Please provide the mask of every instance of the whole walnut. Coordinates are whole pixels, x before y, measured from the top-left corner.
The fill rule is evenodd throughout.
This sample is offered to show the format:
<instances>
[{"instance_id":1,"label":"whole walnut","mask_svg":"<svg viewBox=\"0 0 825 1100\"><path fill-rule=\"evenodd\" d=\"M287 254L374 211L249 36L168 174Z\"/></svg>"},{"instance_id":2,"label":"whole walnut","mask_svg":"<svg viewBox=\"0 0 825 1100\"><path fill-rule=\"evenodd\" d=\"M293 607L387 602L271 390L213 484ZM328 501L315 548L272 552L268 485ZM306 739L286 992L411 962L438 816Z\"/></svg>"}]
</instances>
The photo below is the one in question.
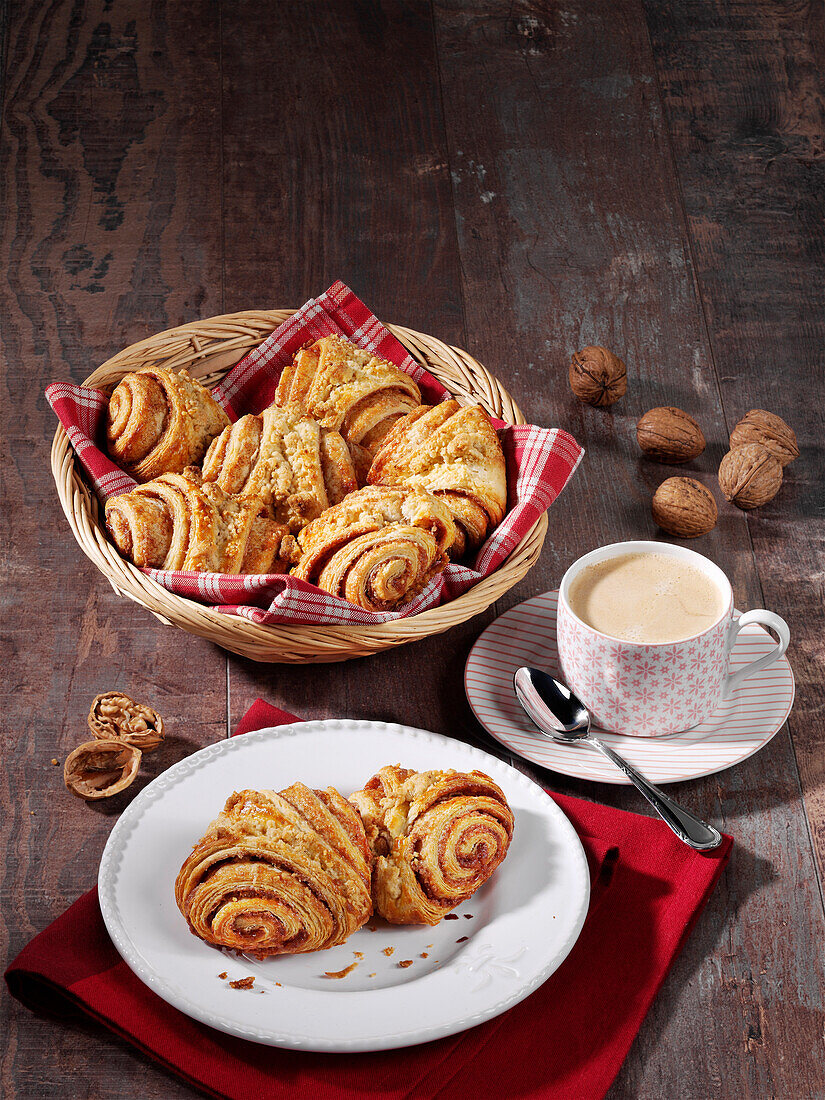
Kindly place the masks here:
<instances>
[{"instance_id":1,"label":"whole walnut","mask_svg":"<svg viewBox=\"0 0 825 1100\"><path fill-rule=\"evenodd\" d=\"M698 481L684 477L673 477L664 481L655 492L652 502L652 515L656 524L670 534L685 538L694 538L708 533L715 526L718 516L718 509L712 493Z\"/></svg>"},{"instance_id":2,"label":"whole walnut","mask_svg":"<svg viewBox=\"0 0 825 1100\"><path fill-rule=\"evenodd\" d=\"M778 492L783 480L783 470L779 459L765 447L757 443L750 443L732 448L723 458L718 473L719 485L726 499L743 509L756 508L770 501Z\"/></svg>"},{"instance_id":3,"label":"whole walnut","mask_svg":"<svg viewBox=\"0 0 825 1100\"><path fill-rule=\"evenodd\" d=\"M674 464L687 462L697 457L705 448L706 443L705 438L697 422L688 414L679 408L671 407L656 407L644 414L637 423L636 433L639 446L649 456L659 461Z\"/></svg>"},{"instance_id":4,"label":"whole walnut","mask_svg":"<svg viewBox=\"0 0 825 1100\"><path fill-rule=\"evenodd\" d=\"M569 369L569 380L572 391L579 400L594 406L610 406L625 394L627 389L627 370L624 362L606 348L599 346L587 346L573 355Z\"/></svg>"},{"instance_id":5,"label":"whole walnut","mask_svg":"<svg viewBox=\"0 0 825 1100\"><path fill-rule=\"evenodd\" d=\"M759 409L751 409L736 425L730 435L730 449L750 443L760 444L772 453L784 467L798 457L800 453L795 434L782 418L771 412Z\"/></svg>"}]
</instances>

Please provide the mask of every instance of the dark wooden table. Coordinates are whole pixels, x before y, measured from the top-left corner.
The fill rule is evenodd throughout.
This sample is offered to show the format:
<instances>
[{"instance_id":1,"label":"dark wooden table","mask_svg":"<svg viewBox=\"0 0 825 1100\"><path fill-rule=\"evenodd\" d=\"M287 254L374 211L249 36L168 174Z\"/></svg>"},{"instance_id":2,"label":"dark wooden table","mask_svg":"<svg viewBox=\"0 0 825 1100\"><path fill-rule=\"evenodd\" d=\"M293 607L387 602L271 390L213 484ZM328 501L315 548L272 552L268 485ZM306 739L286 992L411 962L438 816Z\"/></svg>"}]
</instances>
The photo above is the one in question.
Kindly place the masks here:
<instances>
[{"instance_id":1,"label":"dark wooden table","mask_svg":"<svg viewBox=\"0 0 825 1100\"><path fill-rule=\"evenodd\" d=\"M729 429L751 406L776 410L796 429L802 452L773 503L748 516L724 504L716 531L694 544L729 572L739 607L768 606L789 619L798 696L791 719L764 751L732 770L674 788L675 797L737 838L730 866L650 1012L611 1093L612 1100L809 1099L825 1096L822 864L825 853L825 693L823 689L825 224L825 27L821 3L574 0L562 4L464 0L264 2L260 0L29 0L0 6L5 17L2 152L2 604L2 956L7 960L91 884L118 806L90 806L68 796L55 766L83 735L90 697L115 685L155 703L173 730L157 768L226 735L259 694L301 715L396 719L473 741L485 738L463 699L461 672L470 644L497 612L555 585L571 560L602 542L653 535L649 495L668 470L639 459L632 430L639 415L654 404L677 404L700 418L709 446L689 472L713 487ZM543 555L537 567L488 614L425 643L342 665L256 666L176 630L115 595L70 537L48 469L54 421L42 395L48 380L82 378L120 347L179 322L245 308L297 305L340 277L382 316L465 347L503 380L534 422L567 427L588 449L583 467L553 512ZM71 1096L181 1098L194 1093L97 1029L35 1018L2 991L2 1095L10 1100ZM581 407L569 394L565 368L573 349L602 342L627 359L628 396L608 412ZM558 790L645 812L635 791L541 775Z\"/></svg>"}]
</instances>

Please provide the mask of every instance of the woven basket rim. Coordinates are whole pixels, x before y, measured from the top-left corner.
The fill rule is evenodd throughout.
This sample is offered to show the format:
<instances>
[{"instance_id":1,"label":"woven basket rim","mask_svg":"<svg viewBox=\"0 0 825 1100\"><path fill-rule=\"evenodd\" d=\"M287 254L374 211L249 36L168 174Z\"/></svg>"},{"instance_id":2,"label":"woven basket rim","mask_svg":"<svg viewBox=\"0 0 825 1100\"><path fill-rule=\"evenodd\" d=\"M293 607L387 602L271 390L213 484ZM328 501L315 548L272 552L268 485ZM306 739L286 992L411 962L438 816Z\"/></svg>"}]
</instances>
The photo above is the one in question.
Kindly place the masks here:
<instances>
[{"instance_id":1,"label":"woven basket rim","mask_svg":"<svg viewBox=\"0 0 825 1100\"><path fill-rule=\"evenodd\" d=\"M95 517L99 503L84 477L65 428L58 422L51 449L51 466L61 505L78 544L118 593L139 603L163 622L206 637L226 648L258 660L338 660L369 653L441 632L481 612L520 579L536 562L549 522L544 512L501 565L467 592L446 603L409 617L376 624L258 624L244 617L224 614L198 601L172 593L120 556ZM81 384L98 387L134 368L153 350L169 369L186 368L204 378L221 377L252 347L256 346L296 309L252 309L207 318L166 329L123 348L95 369ZM511 424L526 423L523 413L501 383L465 350L413 329L384 322L413 356L460 400L475 400L495 416ZM302 651L301 657L260 655L277 649ZM455 392L440 374L465 380ZM214 371L197 369L216 359ZM226 339L224 329L234 333Z\"/></svg>"}]
</instances>

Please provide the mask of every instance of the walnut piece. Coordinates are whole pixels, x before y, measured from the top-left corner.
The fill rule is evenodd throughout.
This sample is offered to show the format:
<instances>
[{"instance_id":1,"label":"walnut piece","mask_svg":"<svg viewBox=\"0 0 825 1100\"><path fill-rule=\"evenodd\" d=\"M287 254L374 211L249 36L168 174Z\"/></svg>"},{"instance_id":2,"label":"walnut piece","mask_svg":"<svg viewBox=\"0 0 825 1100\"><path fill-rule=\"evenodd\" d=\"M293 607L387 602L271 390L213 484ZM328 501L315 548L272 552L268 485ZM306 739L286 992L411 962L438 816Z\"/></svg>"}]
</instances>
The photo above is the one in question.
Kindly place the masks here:
<instances>
[{"instance_id":1,"label":"walnut piece","mask_svg":"<svg viewBox=\"0 0 825 1100\"><path fill-rule=\"evenodd\" d=\"M96 738L118 740L146 752L156 749L164 740L164 727L162 718L148 706L136 703L122 692L110 691L99 695L93 700L88 719L88 726Z\"/></svg>"},{"instance_id":2,"label":"walnut piece","mask_svg":"<svg viewBox=\"0 0 825 1100\"><path fill-rule=\"evenodd\" d=\"M692 538L707 534L715 526L718 516L717 505L711 492L696 480L684 477L674 477L666 480L659 486L652 500L652 513L655 523L668 533L678 537Z\"/></svg>"},{"instance_id":3,"label":"walnut piece","mask_svg":"<svg viewBox=\"0 0 825 1100\"><path fill-rule=\"evenodd\" d=\"M783 470L780 460L765 447L758 443L748 443L734 448L725 455L720 464L718 475L719 485L726 499L743 509L756 508L770 501L778 492L783 480Z\"/></svg>"},{"instance_id":4,"label":"walnut piece","mask_svg":"<svg viewBox=\"0 0 825 1100\"><path fill-rule=\"evenodd\" d=\"M705 438L697 422L688 414L679 408L671 407L656 407L644 414L637 423L636 433L639 446L648 456L662 462L678 464L690 461L702 453L706 445Z\"/></svg>"},{"instance_id":5,"label":"walnut piece","mask_svg":"<svg viewBox=\"0 0 825 1100\"><path fill-rule=\"evenodd\" d=\"M140 750L117 739L101 739L82 743L68 756L64 765L64 781L67 789L77 796L86 800L99 800L120 792L131 784L138 772L142 755Z\"/></svg>"},{"instance_id":6,"label":"walnut piece","mask_svg":"<svg viewBox=\"0 0 825 1100\"><path fill-rule=\"evenodd\" d=\"M587 346L573 355L569 369L569 379L571 388L576 397L583 402L595 406L610 406L625 394L627 389L627 372L625 363L606 348L599 346Z\"/></svg>"},{"instance_id":7,"label":"walnut piece","mask_svg":"<svg viewBox=\"0 0 825 1100\"><path fill-rule=\"evenodd\" d=\"M758 409L751 409L736 425L730 435L730 450L749 443L759 443L775 456L784 468L798 456L800 452L794 432L781 417L769 411Z\"/></svg>"}]
</instances>

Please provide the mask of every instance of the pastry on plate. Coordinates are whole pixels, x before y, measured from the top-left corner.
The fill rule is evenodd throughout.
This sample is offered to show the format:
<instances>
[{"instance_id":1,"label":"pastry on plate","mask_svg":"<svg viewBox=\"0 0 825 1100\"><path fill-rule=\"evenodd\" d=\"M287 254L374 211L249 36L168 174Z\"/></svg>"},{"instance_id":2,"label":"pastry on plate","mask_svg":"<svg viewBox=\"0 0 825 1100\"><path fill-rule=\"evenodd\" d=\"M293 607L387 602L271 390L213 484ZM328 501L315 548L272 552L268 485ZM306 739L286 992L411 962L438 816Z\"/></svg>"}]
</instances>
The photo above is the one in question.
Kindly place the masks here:
<instances>
[{"instance_id":1,"label":"pastry on plate","mask_svg":"<svg viewBox=\"0 0 825 1100\"><path fill-rule=\"evenodd\" d=\"M353 807L333 788L313 791L298 782L280 792L248 790L234 793L181 868L175 884L176 901L192 932L207 943L246 952L259 958L318 950L341 944L371 917L369 854L363 827Z\"/></svg>"},{"instance_id":2,"label":"pastry on plate","mask_svg":"<svg viewBox=\"0 0 825 1100\"><path fill-rule=\"evenodd\" d=\"M201 460L213 438L229 424L229 418L204 386L184 370L172 372L156 368L145 368L137 372L124 375L109 399L106 421L106 437L109 456L138 482L147 482L165 473L181 473L184 468Z\"/></svg>"},{"instance_id":3,"label":"pastry on plate","mask_svg":"<svg viewBox=\"0 0 825 1100\"><path fill-rule=\"evenodd\" d=\"M489 531L500 523L504 516L507 502L507 486L505 460L497 434L488 416L479 405L462 406L450 398L435 406L421 406L397 421L375 454L367 479L369 484L380 485L403 484L427 489L439 497L450 509L457 526L457 536L449 555L456 558L481 545Z\"/></svg>"},{"instance_id":4,"label":"pastry on plate","mask_svg":"<svg viewBox=\"0 0 825 1100\"><path fill-rule=\"evenodd\" d=\"M226 492L242 499L257 497L266 505L275 520L287 524L294 533L358 487L351 457L346 443L337 431L322 427L295 406L284 408L271 406L258 415L245 415L213 440L204 459L201 473L205 482L215 482Z\"/></svg>"},{"instance_id":5,"label":"pastry on plate","mask_svg":"<svg viewBox=\"0 0 825 1100\"><path fill-rule=\"evenodd\" d=\"M436 497L424 490L399 487L366 487L351 494L302 530L297 538L302 555L292 574L367 610L393 611L412 600L447 565L446 549L455 539L455 526L448 508Z\"/></svg>"},{"instance_id":6,"label":"pastry on plate","mask_svg":"<svg viewBox=\"0 0 825 1100\"><path fill-rule=\"evenodd\" d=\"M325 427L340 431L352 451L361 483L365 479L371 457L396 420L418 406L421 401L420 391L412 377L389 362L339 336L332 335L318 340L299 351L283 371L277 387L276 402L279 406L296 404Z\"/></svg>"},{"instance_id":7,"label":"pastry on plate","mask_svg":"<svg viewBox=\"0 0 825 1100\"><path fill-rule=\"evenodd\" d=\"M262 503L254 497L239 501L225 493L217 484L201 484L199 470L188 467L184 474L167 474L107 501L105 511L107 530L121 554L139 567L202 572L264 574L285 572L297 557L297 544L287 528L262 514Z\"/></svg>"},{"instance_id":8,"label":"pastry on plate","mask_svg":"<svg viewBox=\"0 0 825 1100\"><path fill-rule=\"evenodd\" d=\"M375 912L393 924L436 924L454 908L466 900L487 881L506 856L514 828L514 819L503 792L489 777L478 771L463 774L452 770L416 772L396 766L384 766L362 789L349 797L362 818L373 857L372 872L372 895Z\"/></svg>"}]
</instances>

